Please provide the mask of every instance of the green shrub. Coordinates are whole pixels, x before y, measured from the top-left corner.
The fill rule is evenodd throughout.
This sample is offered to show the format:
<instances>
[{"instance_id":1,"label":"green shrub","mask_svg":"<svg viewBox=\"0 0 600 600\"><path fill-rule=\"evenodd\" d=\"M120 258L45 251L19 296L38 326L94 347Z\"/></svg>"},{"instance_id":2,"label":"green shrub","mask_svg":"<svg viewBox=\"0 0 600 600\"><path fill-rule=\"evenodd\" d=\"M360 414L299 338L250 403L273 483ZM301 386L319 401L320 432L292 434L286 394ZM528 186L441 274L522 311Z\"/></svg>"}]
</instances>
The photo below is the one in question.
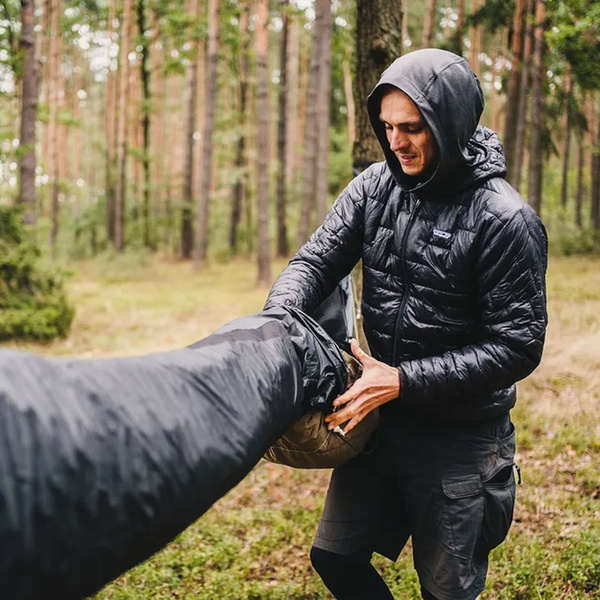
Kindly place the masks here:
<instances>
[{"instance_id":1,"label":"green shrub","mask_svg":"<svg viewBox=\"0 0 600 600\"><path fill-rule=\"evenodd\" d=\"M0 207L0 340L23 338L45 341L68 334L74 315L74 308L69 304L64 288L64 274L57 270L44 270L40 265L40 251L37 246L26 239L21 223L21 211L14 208Z\"/></svg>"}]
</instances>

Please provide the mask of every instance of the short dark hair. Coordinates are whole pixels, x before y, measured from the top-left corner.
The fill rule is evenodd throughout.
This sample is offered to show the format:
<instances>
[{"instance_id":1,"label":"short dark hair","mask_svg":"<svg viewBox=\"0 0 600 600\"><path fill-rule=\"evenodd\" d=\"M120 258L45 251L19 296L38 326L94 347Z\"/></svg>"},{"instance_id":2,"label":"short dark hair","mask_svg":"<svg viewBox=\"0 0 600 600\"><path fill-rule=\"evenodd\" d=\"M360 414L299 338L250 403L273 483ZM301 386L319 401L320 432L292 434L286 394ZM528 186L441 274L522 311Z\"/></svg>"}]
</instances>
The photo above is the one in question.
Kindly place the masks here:
<instances>
[{"instance_id":1,"label":"short dark hair","mask_svg":"<svg viewBox=\"0 0 600 600\"><path fill-rule=\"evenodd\" d=\"M378 94L380 99L382 98L389 93L396 91L403 91L394 85L390 83L385 83L378 87Z\"/></svg>"}]
</instances>

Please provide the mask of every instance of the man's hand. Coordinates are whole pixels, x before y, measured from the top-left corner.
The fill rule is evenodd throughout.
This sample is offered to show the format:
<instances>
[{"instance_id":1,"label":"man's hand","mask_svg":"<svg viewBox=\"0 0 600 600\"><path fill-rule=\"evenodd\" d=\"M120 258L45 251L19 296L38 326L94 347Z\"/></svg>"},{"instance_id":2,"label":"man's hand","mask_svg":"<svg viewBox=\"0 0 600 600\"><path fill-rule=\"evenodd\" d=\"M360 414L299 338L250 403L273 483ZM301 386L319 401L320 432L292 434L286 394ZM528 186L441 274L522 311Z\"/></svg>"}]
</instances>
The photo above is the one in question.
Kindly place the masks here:
<instances>
[{"instance_id":1,"label":"man's hand","mask_svg":"<svg viewBox=\"0 0 600 600\"><path fill-rule=\"evenodd\" d=\"M333 402L335 408L343 407L325 418L329 430L348 422L343 433L346 433L352 429L370 412L376 408L398 397L400 393L400 380L398 370L367 355L360 347L356 339L351 339L351 352L361 363L363 367L363 375L355 382L353 386Z\"/></svg>"}]
</instances>

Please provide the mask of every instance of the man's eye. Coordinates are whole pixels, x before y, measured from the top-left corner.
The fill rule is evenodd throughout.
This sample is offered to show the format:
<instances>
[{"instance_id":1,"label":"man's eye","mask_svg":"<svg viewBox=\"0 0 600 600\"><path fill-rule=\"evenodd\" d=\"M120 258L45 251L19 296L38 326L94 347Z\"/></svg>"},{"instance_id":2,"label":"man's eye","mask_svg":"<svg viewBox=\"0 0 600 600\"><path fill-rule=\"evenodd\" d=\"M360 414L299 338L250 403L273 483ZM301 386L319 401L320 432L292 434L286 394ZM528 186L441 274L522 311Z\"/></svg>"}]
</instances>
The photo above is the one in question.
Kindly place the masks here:
<instances>
[{"instance_id":1,"label":"man's eye","mask_svg":"<svg viewBox=\"0 0 600 600\"><path fill-rule=\"evenodd\" d=\"M392 126L387 124L384 124L384 127L386 131L388 131L392 130Z\"/></svg>"},{"instance_id":2,"label":"man's eye","mask_svg":"<svg viewBox=\"0 0 600 600\"><path fill-rule=\"evenodd\" d=\"M422 131L423 130L423 126L421 125L417 125L413 126L408 126L405 130L409 133L418 133Z\"/></svg>"}]
</instances>

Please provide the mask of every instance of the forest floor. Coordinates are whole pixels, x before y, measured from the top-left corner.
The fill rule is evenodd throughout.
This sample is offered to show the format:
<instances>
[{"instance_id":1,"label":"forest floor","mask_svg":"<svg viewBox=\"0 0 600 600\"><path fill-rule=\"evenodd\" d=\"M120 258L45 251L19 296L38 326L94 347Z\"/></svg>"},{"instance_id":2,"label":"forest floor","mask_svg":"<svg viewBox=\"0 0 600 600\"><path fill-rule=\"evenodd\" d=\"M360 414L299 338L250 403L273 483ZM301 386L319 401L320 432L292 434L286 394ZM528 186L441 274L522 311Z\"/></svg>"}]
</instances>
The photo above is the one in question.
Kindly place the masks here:
<instances>
[{"instance_id":1,"label":"forest floor","mask_svg":"<svg viewBox=\"0 0 600 600\"><path fill-rule=\"evenodd\" d=\"M600 257L552 258L548 278L550 323L544 359L536 372L519 385L519 401L512 415L517 429L518 457L524 480L518 491L515 520L507 541L492 554L487 588L481 600L569 599L600 598ZM185 598L204 600L326 599L330 597L309 564L308 551L324 498L329 471L304 472L261 462L246 479L167 547L102 590L95 599ZM194 271L190 264L129 255L115 259L77 263L69 287L78 312L69 338L44 346L23 343L13 346L50 355L107 356L140 354L177 348L202 338L232 318L260 310L268 290L255 288L256 267L243 259ZM376 561L398 599L420 598L409 546L395 565L377 557ZM274 274L284 265L275 263Z\"/></svg>"}]
</instances>

